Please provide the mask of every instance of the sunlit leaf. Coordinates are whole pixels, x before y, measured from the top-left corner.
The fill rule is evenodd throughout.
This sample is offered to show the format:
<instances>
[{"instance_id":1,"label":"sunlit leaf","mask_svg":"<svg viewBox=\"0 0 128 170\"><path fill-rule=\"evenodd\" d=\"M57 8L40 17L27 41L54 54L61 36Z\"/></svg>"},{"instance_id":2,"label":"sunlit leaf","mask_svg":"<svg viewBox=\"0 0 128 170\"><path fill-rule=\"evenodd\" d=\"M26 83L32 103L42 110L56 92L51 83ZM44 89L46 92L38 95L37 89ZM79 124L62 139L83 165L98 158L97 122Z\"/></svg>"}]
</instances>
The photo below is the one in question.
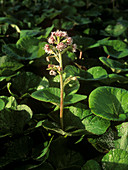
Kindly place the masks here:
<instances>
[{"instance_id":1,"label":"sunlit leaf","mask_svg":"<svg viewBox=\"0 0 128 170\"><path fill-rule=\"evenodd\" d=\"M103 87L99 87L92 91L89 97L89 106L92 112L93 113L100 117L108 119L108 120L121 121L125 120L128 116L128 91L124 89L114 87L102 86Z\"/></svg>"}]
</instances>

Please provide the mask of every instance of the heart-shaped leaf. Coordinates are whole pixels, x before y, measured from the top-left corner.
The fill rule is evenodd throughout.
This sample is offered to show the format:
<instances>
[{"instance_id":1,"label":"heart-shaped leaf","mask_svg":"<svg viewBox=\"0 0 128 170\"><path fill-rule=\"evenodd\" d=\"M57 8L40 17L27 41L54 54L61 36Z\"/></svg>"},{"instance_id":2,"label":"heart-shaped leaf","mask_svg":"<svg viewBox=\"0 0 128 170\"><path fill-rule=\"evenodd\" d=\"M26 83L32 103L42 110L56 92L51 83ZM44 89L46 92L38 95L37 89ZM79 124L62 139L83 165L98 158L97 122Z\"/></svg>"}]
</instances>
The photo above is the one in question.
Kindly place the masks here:
<instances>
[{"instance_id":1,"label":"heart-shaped leaf","mask_svg":"<svg viewBox=\"0 0 128 170\"><path fill-rule=\"evenodd\" d=\"M121 121L125 120L128 116L128 91L124 89L112 87L104 86L100 87L99 87L92 91L90 95L89 96L89 106L92 112L93 113L101 117L105 118L109 120Z\"/></svg>"}]
</instances>

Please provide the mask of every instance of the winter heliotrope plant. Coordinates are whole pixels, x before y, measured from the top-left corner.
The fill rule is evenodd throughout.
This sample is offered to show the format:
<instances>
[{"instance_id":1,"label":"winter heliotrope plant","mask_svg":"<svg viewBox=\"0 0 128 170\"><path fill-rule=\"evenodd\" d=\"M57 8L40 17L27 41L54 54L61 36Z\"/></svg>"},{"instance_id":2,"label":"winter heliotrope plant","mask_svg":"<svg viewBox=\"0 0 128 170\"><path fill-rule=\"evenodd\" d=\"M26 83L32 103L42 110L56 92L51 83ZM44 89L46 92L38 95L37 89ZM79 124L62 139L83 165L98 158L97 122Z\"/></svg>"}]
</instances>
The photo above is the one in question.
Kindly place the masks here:
<instances>
[{"instance_id":1,"label":"winter heliotrope plant","mask_svg":"<svg viewBox=\"0 0 128 170\"><path fill-rule=\"evenodd\" d=\"M65 52L69 50L72 50L72 52L76 52L76 48L77 48L76 44L73 44L73 40L72 38L68 36L67 32L63 31L56 30L58 31L54 32L51 32L51 34L49 38L48 39L48 44L45 45L44 49L45 51L49 56L46 57L46 59L49 63L50 62L50 58L52 58L54 57L58 63L58 65L50 64L48 66L48 70L50 70L49 74L54 76L58 73L60 76L60 122L62 130L63 128L63 116L64 98L64 86L63 73L64 75L63 66L63 57L62 57ZM70 77L68 81L70 81L70 79L74 80L77 78L73 77L71 79Z\"/></svg>"}]
</instances>

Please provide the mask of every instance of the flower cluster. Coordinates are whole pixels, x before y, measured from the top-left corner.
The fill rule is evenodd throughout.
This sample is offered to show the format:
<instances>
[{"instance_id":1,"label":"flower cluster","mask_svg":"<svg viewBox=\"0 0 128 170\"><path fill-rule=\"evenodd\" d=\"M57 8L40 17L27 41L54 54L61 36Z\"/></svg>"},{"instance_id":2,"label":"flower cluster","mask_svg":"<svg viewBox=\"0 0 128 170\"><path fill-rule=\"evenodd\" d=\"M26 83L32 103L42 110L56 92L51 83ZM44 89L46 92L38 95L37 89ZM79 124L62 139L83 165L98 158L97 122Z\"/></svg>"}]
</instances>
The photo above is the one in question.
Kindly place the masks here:
<instances>
[{"instance_id":1,"label":"flower cluster","mask_svg":"<svg viewBox=\"0 0 128 170\"><path fill-rule=\"evenodd\" d=\"M76 44L73 44L73 40L72 38L68 36L67 32L63 31L56 30L58 31L54 32L51 32L51 34L49 38L48 39L48 43L50 44L46 44L44 48L45 52L50 55L46 57L46 59L49 63L50 62L50 58L55 57L56 60L60 63L62 63L60 58L63 58L61 57L60 57L64 52L70 49L73 51L71 52L76 52L76 48L77 48ZM50 70L49 74L55 76L56 74L56 72L61 73L62 73L62 64L61 67L59 66L49 64L47 70Z\"/></svg>"},{"instance_id":2,"label":"flower cluster","mask_svg":"<svg viewBox=\"0 0 128 170\"><path fill-rule=\"evenodd\" d=\"M46 44L44 48L45 52L49 54L52 54L53 52L51 48L50 50L50 45L48 44Z\"/></svg>"},{"instance_id":3,"label":"flower cluster","mask_svg":"<svg viewBox=\"0 0 128 170\"><path fill-rule=\"evenodd\" d=\"M72 38L68 36L67 32L63 31L56 30L58 31L54 32L51 32L51 35L48 39L48 43L50 44L46 44L44 48L45 52L49 54L55 54L56 52L56 50L60 52L61 52L65 49L70 46L71 47L73 52L76 52L76 48L77 48L76 44L73 44L73 40Z\"/></svg>"},{"instance_id":4,"label":"flower cluster","mask_svg":"<svg viewBox=\"0 0 128 170\"><path fill-rule=\"evenodd\" d=\"M49 64L48 65L47 71L48 70L50 70L49 74L52 75L56 76L56 72L60 71L58 72L62 71L60 66L59 65Z\"/></svg>"}]
</instances>

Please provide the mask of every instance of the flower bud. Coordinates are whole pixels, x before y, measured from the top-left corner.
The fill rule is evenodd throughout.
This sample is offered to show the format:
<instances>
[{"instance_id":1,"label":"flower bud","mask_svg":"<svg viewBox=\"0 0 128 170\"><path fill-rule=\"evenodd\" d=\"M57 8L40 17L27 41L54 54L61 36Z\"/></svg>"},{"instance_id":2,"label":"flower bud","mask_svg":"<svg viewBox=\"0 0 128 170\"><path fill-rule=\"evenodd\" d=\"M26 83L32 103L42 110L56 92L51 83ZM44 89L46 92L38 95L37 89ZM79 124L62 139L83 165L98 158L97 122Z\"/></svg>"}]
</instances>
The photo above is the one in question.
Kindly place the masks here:
<instances>
[{"instance_id":1,"label":"flower bud","mask_svg":"<svg viewBox=\"0 0 128 170\"><path fill-rule=\"evenodd\" d=\"M72 47L72 52L76 52L77 45L75 44L73 44Z\"/></svg>"},{"instance_id":2,"label":"flower bud","mask_svg":"<svg viewBox=\"0 0 128 170\"><path fill-rule=\"evenodd\" d=\"M50 70L49 74L55 76L56 76L56 72L54 70Z\"/></svg>"},{"instance_id":3,"label":"flower bud","mask_svg":"<svg viewBox=\"0 0 128 170\"><path fill-rule=\"evenodd\" d=\"M70 45L73 43L73 39L70 37L68 37L67 40L67 44Z\"/></svg>"},{"instance_id":4,"label":"flower bud","mask_svg":"<svg viewBox=\"0 0 128 170\"><path fill-rule=\"evenodd\" d=\"M50 56L46 57L46 61L49 62L50 61L49 57Z\"/></svg>"},{"instance_id":5,"label":"flower bud","mask_svg":"<svg viewBox=\"0 0 128 170\"><path fill-rule=\"evenodd\" d=\"M77 79L77 77L72 77L72 80L76 81Z\"/></svg>"}]
</instances>

